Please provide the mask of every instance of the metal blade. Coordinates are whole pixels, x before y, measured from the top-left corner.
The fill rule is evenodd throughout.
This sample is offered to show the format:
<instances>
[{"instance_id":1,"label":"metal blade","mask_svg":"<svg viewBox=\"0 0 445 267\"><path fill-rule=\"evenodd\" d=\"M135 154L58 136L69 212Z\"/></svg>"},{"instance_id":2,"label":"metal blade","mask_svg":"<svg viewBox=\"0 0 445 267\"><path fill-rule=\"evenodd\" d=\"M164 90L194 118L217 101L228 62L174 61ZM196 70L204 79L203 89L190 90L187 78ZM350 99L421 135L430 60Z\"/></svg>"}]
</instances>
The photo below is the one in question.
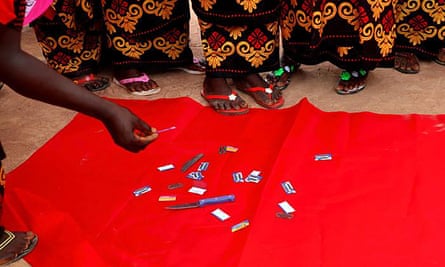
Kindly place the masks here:
<instances>
[{"instance_id":1,"label":"metal blade","mask_svg":"<svg viewBox=\"0 0 445 267\"><path fill-rule=\"evenodd\" d=\"M184 209L200 207L213 204L217 204L236 201L235 200L235 195L231 194L232 195L226 195L209 198L205 198L200 200L196 202L180 204L166 207L168 209L173 209L177 210L180 209Z\"/></svg>"},{"instance_id":2,"label":"metal blade","mask_svg":"<svg viewBox=\"0 0 445 267\"><path fill-rule=\"evenodd\" d=\"M166 209L171 209L175 210L182 209L195 208L200 207L200 203L198 202L192 202L192 203L176 204L178 205L167 206Z\"/></svg>"},{"instance_id":3,"label":"metal blade","mask_svg":"<svg viewBox=\"0 0 445 267\"><path fill-rule=\"evenodd\" d=\"M184 164L181 168L181 172L184 172L194 164L201 159L204 155L203 153L200 153L198 154Z\"/></svg>"}]
</instances>

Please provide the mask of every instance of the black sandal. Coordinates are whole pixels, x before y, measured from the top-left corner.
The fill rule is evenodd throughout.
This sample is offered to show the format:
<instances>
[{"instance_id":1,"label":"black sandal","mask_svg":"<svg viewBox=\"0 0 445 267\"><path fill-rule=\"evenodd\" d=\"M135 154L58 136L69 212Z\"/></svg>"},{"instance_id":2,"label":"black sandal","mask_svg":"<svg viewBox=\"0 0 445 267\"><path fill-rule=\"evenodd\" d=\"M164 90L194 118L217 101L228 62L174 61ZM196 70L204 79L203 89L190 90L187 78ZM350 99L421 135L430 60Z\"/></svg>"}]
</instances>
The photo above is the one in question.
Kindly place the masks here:
<instances>
[{"instance_id":1,"label":"black sandal","mask_svg":"<svg viewBox=\"0 0 445 267\"><path fill-rule=\"evenodd\" d=\"M340 75L340 78L337 86L335 89L336 93L342 95L354 94L362 90L366 87L366 83L363 81L366 81L368 74L367 70L361 69L358 71L348 71L344 70ZM347 87L352 84L356 84L357 85L352 88L347 88Z\"/></svg>"},{"instance_id":2,"label":"black sandal","mask_svg":"<svg viewBox=\"0 0 445 267\"><path fill-rule=\"evenodd\" d=\"M394 69L402 73L409 74L415 74L419 72L420 68L419 60L418 59L415 54L411 53L403 52L396 52L395 54L394 65Z\"/></svg>"},{"instance_id":3,"label":"black sandal","mask_svg":"<svg viewBox=\"0 0 445 267\"><path fill-rule=\"evenodd\" d=\"M94 74L88 74L88 75L77 77L72 79L74 83L84 87L85 88L89 91L94 92L103 90L110 86L110 82L109 78L102 76L101 76Z\"/></svg>"},{"instance_id":4,"label":"black sandal","mask_svg":"<svg viewBox=\"0 0 445 267\"><path fill-rule=\"evenodd\" d=\"M1 240L4 240L0 244L0 266L11 264L21 259L33 251L38 241L38 236L31 232L12 232L5 230L2 236L1 235ZM22 241L17 241L21 237L30 242L26 246L22 248L18 247L19 251L13 251L10 247L14 246L14 242L16 242L15 244L17 247L17 242L24 242ZM28 234L33 238L27 239ZM9 251L8 250L9 247Z\"/></svg>"},{"instance_id":5,"label":"black sandal","mask_svg":"<svg viewBox=\"0 0 445 267\"><path fill-rule=\"evenodd\" d=\"M269 84L273 84L275 88L275 89L282 90L286 89L290 83L290 78L293 73L299 68L301 64L299 63L295 63L291 60L286 57L281 61L284 62L280 68L271 72L266 75L265 79ZM279 82L284 83L283 85L278 85Z\"/></svg>"}]
</instances>

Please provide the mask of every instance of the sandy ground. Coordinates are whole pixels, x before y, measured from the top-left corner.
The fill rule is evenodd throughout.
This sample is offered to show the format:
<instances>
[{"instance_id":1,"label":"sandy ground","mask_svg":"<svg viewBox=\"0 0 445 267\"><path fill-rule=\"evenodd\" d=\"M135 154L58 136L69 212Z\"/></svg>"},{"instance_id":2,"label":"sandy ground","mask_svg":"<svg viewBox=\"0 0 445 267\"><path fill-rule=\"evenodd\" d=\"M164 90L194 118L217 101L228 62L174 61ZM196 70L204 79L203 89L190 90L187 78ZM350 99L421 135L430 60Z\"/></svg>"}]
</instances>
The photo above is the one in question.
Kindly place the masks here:
<instances>
[{"instance_id":1,"label":"sandy ground","mask_svg":"<svg viewBox=\"0 0 445 267\"><path fill-rule=\"evenodd\" d=\"M421 114L445 114L445 67L431 62L421 62L421 73L414 75L402 74L392 69L378 69L372 72L368 79L368 87L363 91L355 95L341 96L336 94L333 89L341 70L328 63L312 66L303 66L293 75L291 85L284 91L285 107L292 106L305 97L319 108L325 111L342 111L353 112L368 111L377 113L396 114L416 113ZM4 162L7 172L17 167L71 120L75 114L74 112L24 98L5 86L0 92L0 138L7 153L8 157ZM114 85L97 94L113 98L142 99L173 98L183 96L188 96L205 105L205 101L199 95L204 75L191 75L178 70L172 72L153 74L152 78L156 80L162 89L161 93L151 97L136 97L130 95L123 89ZM23 36L23 48L30 53L43 60L40 49L37 45L32 30L25 28ZM201 52L198 29L196 25L196 18L192 18L191 46L196 56L200 56ZM10 266L17 267L29 266L26 261L22 260ZM246 96L251 107L259 107Z\"/></svg>"}]
</instances>

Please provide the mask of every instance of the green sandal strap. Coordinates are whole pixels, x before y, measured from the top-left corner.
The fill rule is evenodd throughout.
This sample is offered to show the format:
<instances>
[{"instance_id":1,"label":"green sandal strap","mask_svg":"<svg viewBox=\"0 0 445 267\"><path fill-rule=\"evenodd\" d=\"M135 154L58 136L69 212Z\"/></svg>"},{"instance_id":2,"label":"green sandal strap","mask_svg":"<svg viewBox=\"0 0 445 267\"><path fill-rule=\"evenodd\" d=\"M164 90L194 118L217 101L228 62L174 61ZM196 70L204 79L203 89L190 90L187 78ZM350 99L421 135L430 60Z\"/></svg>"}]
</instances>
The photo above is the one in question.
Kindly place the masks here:
<instances>
[{"instance_id":1,"label":"green sandal strap","mask_svg":"<svg viewBox=\"0 0 445 267\"><path fill-rule=\"evenodd\" d=\"M286 65L282 66L278 69L272 72L275 77L280 77L285 73L293 73L295 70L295 65Z\"/></svg>"},{"instance_id":2,"label":"green sandal strap","mask_svg":"<svg viewBox=\"0 0 445 267\"><path fill-rule=\"evenodd\" d=\"M357 71L348 71L344 70L340 75L340 79L343 81L348 81L352 78L355 77L353 78L365 77L368 73L366 70L362 69L361 69Z\"/></svg>"},{"instance_id":3,"label":"green sandal strap","mask_svg":"<svg viewBox=\"0 0 445 267\"><path fill-rule=\"evenodd\" d=\"M280 67L279 69L272 71L272 73L274 76L275 77L279 77L283 75L285 71L283 67Z\"/></svg>"},{"instance_id":4,"label":"green sandal strap","mask_svg":"<svg viewBox=\"0 0 445 267\"><path fill-rule=\"evenodd\" d=\"M349 81L352 77L352 76L351 72L345 70L343 71L342 71L340 75L340 79L343 81Z\"/></svg>"}]
</instances>

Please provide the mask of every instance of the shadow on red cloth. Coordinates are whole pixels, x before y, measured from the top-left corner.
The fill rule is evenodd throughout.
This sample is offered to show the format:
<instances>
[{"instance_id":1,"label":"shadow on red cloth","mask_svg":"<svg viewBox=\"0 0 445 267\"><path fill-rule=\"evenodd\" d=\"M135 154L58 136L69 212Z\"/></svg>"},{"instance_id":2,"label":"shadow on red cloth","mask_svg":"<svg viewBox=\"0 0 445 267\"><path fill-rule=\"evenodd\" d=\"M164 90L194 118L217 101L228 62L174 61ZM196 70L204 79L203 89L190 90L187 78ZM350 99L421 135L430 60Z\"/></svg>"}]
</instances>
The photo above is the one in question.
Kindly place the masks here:
<instances>
[{"instance_id":1,"label":"shadow on red cloth","mask_svg":"<svg viewBox=\"0 0 445 267\"><path fill-rule=\"evenodd\" d=\"M445 266L444 239L445 167L439 149L445 145L445 117L428 115L384 115L369 113L324 112L316 108L305 99L291 108L276 110L253 109L248 115L232 117L222 116L188 98L149 101L127 100L112 100L130 108L158 129L176 126L176 130L161 133L159 139L141 153L132 154L114 145L108 133L99 122L80 114L18 168L9 173L6 192L4 221L7 228L18 230L33 230L40 236L40 242L35 251L26 258L34 267L169 266L255 266L353 267L358 266ZM194 181L180 171L181 165L198 153L206 154L202 160L210 163L208 170L203 172L208 191L202 196L187 193ZM235 194L236 202L178 211L165 210L165 206L226 194ZM259 170L264 178L258 183L233 183L232 172L240 171L246 176L253 170ZM280 209L277 203L287 200L296 210L292 219L282 219L275 216ZM209 213L219 207L232 217L222 222ZM282 181L290 181L298 193L288 196L281 187ZM152 186L152 191L135 198L132 191L146 185ZM246 219L251 223L248 227L233 233L230 227ZM239 152L219 154L219 148L224 145L238 146ZM314 161L314 155L331 152L333 159L329 161ZM160 195L177 195L176 202L158 202ZM175 169L161 172L156 167L174 163ZM168 184L183 182L184 188L168 190ZM197 170L197 163L188 172Z\"/></svg>"}]
</instances>

